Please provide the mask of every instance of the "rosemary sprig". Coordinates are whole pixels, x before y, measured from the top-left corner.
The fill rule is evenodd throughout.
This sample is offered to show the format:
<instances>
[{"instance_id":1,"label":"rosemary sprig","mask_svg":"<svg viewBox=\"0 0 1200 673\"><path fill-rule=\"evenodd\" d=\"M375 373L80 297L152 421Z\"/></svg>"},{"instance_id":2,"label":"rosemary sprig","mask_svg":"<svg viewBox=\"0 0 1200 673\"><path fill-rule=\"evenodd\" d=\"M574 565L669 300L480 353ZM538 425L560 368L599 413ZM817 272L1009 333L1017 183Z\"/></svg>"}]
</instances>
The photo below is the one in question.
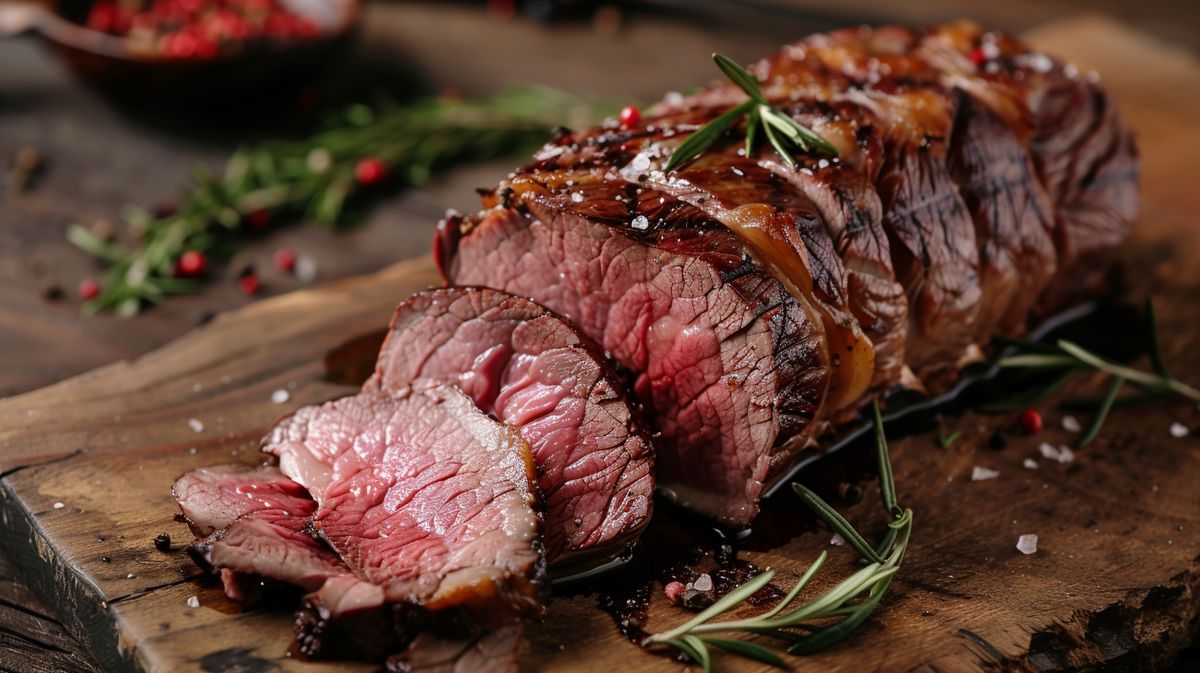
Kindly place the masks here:
<instances>
[{"instance_id":1,"label":"rosemary sprig","mask_svg":"<svg viewBox=\"0 0 1200 673\"><path fill-rule=\"evenodd\" d=\"M836 147L807 127L794 120L791 116L770 105L756 78L730 58L716 52L711 56L723 73L747 95L750 99L729 110L696 131L677 147L663 169L670 171L697 158L716 142L735 121L746 116L745 150L748 157L753 153L760 129L782 159L792 168L796 165L794 154L798 152L822 151L834 157L838 155Z\"/></svg>"},{"instance_id":2,"label":"rosemary sprig","mask_svg":"<svg viewBox=\"0 0 1200 673\"><path fill-rule=\"evenodd\" d=\"M643 641L643 647L664 646L673 647L708 673L715 671L711 647L782 668L788 663L774 650L758 642L718 637L712 634L744 634L769 638L787 643L787 653L794 655L805 655L830 647L845 639L867 619L879 605L903 559L912 531L913 512L898 505L879 407L875 403L873 410L876 449L882 499L885 510L893 517L886 535L877 548L869 546L861 534L837 512L810 490L799 484L793 484L793 491L862 555L867 564L848 578L801 605L793 606L799 595L817 575L827 559L827 552L822 551L789 591L774 607L756 616L722 621L713 620L735 610L775 579L775 571L767 570L734 589L708 608L675 628L651 636Z\"/></svg>"},{"instance_id":3,"label":"rosemary sprig","mask_svg":"<svg viewBox=\"0 0 1200 673\"><path fill-rule=\"evenodd\" d=\"M1097 436L1110 411L1115 408L1131 406L1153 399L1181 397L1200 402L1200 390L1167 375L1158 338L1158 333L1152 301L1147 300L1144 316L1147 343L1144 351L1149 353L1153 371L1147 372L1113 362L1070 341L1060 340L1053 344L1009 342L1018 352L999 360L999 366L1010 369L1039 370L1056 373L1056 377L1047 385L1015 400L1016 404L1043 399L1079 374L1085 372L1101 372L1112 379L1105 396L1097 400L1070 400L1063 405L1075 409L1095 409L1095 415L1076 443L1077 448L1083 448ZM1142 389L1142 395L1123 398L1117 396L1126 384ZM994 404L983 407L988 411L1000 411L1011 405Z\"/></svg>"},{"instance_id":4,"label":"rosemary sprig","mask_svg":"<svg viewBox=\"0 0 1200 673\"><path fill-rule=\"evenodd\" d=\"M348 201L371 186L356 179L356 166L368 156L387 167L388 183L394 186L418 185L428 180L434 170L456 160L485 160L537 145L555 126L585 124L599 116L599 108L550 89L528 86L509 90L489 99L475 101L429 98L406 104L352 105L339 113L314 135L300 140L267 142L237 150L220 176L203 167L196 171L193 186L182 198L175 212L160 218L138 208L128 208L124 218L136 234L134 246L103 240L82 226L73 225L66 234L72 243L111 265L101 279L101 294L84 304L87 311L112 309L124 316L134 315L147 303L160 302L166 295L198 290L200 281L175 277L176 262L185 251L196 250L216 258L227 257L239 239L267 221L302 219L330 228L341 220Z\"/></svg>"}]
</instances>

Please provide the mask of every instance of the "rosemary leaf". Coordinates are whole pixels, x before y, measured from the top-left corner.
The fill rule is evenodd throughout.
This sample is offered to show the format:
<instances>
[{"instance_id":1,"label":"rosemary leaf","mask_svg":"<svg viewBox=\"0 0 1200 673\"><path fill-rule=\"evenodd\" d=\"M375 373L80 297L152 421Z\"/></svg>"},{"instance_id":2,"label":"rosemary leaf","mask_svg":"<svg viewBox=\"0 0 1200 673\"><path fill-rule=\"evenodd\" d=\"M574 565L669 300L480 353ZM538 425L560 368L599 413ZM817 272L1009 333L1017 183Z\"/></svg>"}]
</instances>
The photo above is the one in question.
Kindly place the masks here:
<instances>
[{"instance_id":1,"label":"rosemary leaf","mask_svg":"<svg viewBox=\"0 0 1200 673\"><path fill-rule=\"evenodd\" d=\"M122 247L114 243L101 239L87 229L77 224L72 224L67 228L66 236L69 241L86 252L111 263L119 262L126 253Z\"/></svg>"},{"instance_id":2,"label":"rosemary leaf","mask_svg":"<svg viewBox=\"0 0 1200 673\"><path fill-rule=\"evenodd\" d=\"M777 614L791 604L799 594L811 581L824 564L828 557L828 553L822 550L816 559L799 579L793 587L775 607L760 616L760 618L768 619Z\"/></svg>"},{"instance_id":3,"label":"rosemary leaf","mask_svg":"<svg viewBox=\"0 0 1200 673\"><path fill-rule=\"evenodd\" d=\"M937 440L939 447L943 449L950 449L962 434L962 430L953 432L948 435L942 434L938 435Z\"/></svg>"},{"instance_id":4,"label":"rosemary leaf","mask_svg":"<svg viewBox=\"0 0 1200 673\"><path fill-rule=\"evenodd\" d=\"M699 637L692 635L680 635L679 640L688 644L692 649L696 656L695 662L701 665L704 673L712 673L713 667L711 656L705 644Z\"/></svg>"},{"instance_id":5,"label":"rosemary leaf","mask_svg":"<svg viewBox=\"0 0 1200 673\"><path fill-rule=\"evenodd\" d=\"M768 140L778 154L790 168L795 168L796 162L790 150L785 143L785 139L780 137L774 127L769 121L769 117L764 114L763 118L762 128Z\"/></svg>"},{"instance_id":6,"label":"rosemary leaf","mask_svg":"<svg viewBox=\"0 0 1200 673\"><path fill-rule=\"evenodd\" d=\"M756 141L759 127L761 123L761 114L758 106L747 114L746 124L745 152L747 157L752 157L756 146Z\"/></svg>"},{"instance_id":7,"label":"rosemary leaf","mask_svg":"<svg viewBox=\"0 0 1200 673\"><path fill-rule=\"evenodd\" d=\"M702 647L697 649L690 640L686 640L683 638L675 638L663 642L678 649L692 661L703 666L705 671L710 671L711 662L707 667L702 663L707 657L707 653L706 648Z\"/></svg>"},{"instance_id":8,"label":"rosemary leaf","mask_svg":"<svg viewBox=\"0 0 1200 673\"><path fill-rule=\"evenodd\" d=\"M778 113L779 117L789 126L793 129L797 137L801 139L799 142L803 150L808 151L815 147L828 154L835 157L839 156L837 148L812 130L796 121L793 117L785 113Z\"/></svg>"},{"instance_id":9,"label":"rosemary leaf","mask_svg":"<svg viewBox=\"0 0 1200 673\"><path fill-rule=\"evenodd\" d=\"M753 100L763 104L767 102L757 79L735 61L719 53L713 53L712 58L716 64L726 76Z\"/></svg>"},{"instance_id":10,"label":"rosemary leaf","mask_svg":"<svg viewBox=\"0 0 1200 673\"><path fill-rule=\"evenodd\" d=\"M1125 379L1118 375L1113 381L1101 404L1085 432L1080 437L1077 443L1077 448L1082 448L1092 441L1099 432L1108 414L1111 409L1119 391L1125 383Z\"/></svg>"},{"instance_id":11,"label":"rosemary leaf","mask_svg":"<svg viewBox=\"0 0 1200 673\"><path fill-rule=\"evenodd\" d=\"M884 430L881 411L877 400L872 402L872 415L876 448L876 457L879 475L882 501L885 511L894 516L900 516L902 512L899 506L895 488L894 477Z\"/></svg>"},{"instance_id":12,"label":"rosemary leaf","mask_svg":"<svg viewBox=\"0 0 1200 673\"><path fill-rule=\"evenodd\" d=\"M1156 317L1152 298L1148 297L1145 302L1144 319L1146 328L1149 354L1154 371L1162 377L1168 377L1159 339Z\"/></svg>"},{"instance_id":13,"label":"rosemary leaf","mask_svg":"<svg viewBox=\"0 0 1200 673\"><path fill-rule=\"evenodd\" d=\"M1174 392L1195 401L1200 401L1200 391L1179 381L1156 374L1151 374L1113 363L1092 353L1069 341L1060 340L1057 345L1064 351L1081 362L1101 371L1127 379L1131 383L1140 384L1155 389Z\"/></svg>"},{"instance_id":14,"label":"rosemary leaf","mask_svg":"<svg viewBox=\"0 0 1200 673\"><path fill-rule=\"evenodd\" d=\"M1078 360L1067 355L1055 354L1041 354L1033 353L1005 357L1000 359L998 363L1001 368L1047 368L1054 369L1075 366Z\"/></svg>"},{"instance_id":15,"label":"rosemary leaf","mask_svg":"<svg viewBox=\"0 0 1200 673\"><path fill-rule=\"evenodd\" d=\"M821 629L791 645L788 649L789 653L795 655L807 655L826 649L842 641L857 629L877 608L891 582L890 576L876 586L878 590L873 590L868 599L858 605L847 618L831 626Z\"/></svg>"},{"instance_id":16,"label":"rosemary leaf","mask_svg":"<svg viewBox=\"0 0 1200 673\"><path fill-rule=\"evenodd\" d=\"M815 147L834 156L838 154L834 146L811 130L769 104L756 78L730 58L714 52L713 59L722 72L750 98L704 125L676 148L664 167L664 171L671 171L699 156L716 142L735 120L743 115L747 116L745 147L747 156L752 155L760 128L769 142L787 165L794 168L796 164L792 149L808 152Z\"/></svg>"},{"instance_id":17,"label":"rosemary leaf","mask_svg":"<svg viewBox=\"0 0 1200 673\"><path fill-rule=\"evenodd\" d=\"M778 654L766 647L752 642L741 640L714 638L701 639L706 643L750 659L756 660L778 668L789 669L788 665Z\"/></svg>"},{"instance_id":18,"label":"rosemary leaf","mask_svg":"<svg viewBox=\"0 0 1200 673\"><path fill-rule=\"evenodd\" d=\"M774 577L774 571L767 570L731 591L699 614L678 627L658 636L652 636L649 640L665 640L671 638L675 638L678 634L685 633L719 615L727 612L748 599L768 584Z\"/></svg>"},{"instance_id":19,"label":"rosemary leaf","mask_svg":"<svg viewBox=\"0 0 1200 673\"><path fill-rule=\"evenodd\" d=\"M664 171L670 171L685 163L692 161L700 155L719 139L724 132L733 122L753 108L755 102L748 100L724 113L698 130L690 136L677 147L664 167Z\"/></svg>"},{"instance_id":20,"label":"rosemary leaf","mask_svg":"<svg viewBox=\"0 0 1200 673\"><path fill-rule=\"evenodd\" d=\"M863 557L875 563L882 563L883 560L859 533L853 527L845 518L810 489L798 483L793 483L793 489L797 494L811 509L840 535Z\"/></svg>"}]
</instances>

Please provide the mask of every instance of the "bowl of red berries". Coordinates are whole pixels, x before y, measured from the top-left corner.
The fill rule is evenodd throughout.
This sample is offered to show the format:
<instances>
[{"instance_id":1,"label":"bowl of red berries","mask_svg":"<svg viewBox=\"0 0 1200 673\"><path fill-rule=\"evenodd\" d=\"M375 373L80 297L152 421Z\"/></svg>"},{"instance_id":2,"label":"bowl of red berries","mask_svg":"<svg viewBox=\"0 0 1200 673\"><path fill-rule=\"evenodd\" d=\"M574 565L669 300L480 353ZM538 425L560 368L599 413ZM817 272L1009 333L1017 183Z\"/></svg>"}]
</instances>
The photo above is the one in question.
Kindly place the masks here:
<instances>
[{"instance_id":1,"label":"bowl of red berries","mask_svg":"<svg viewBox=\"0 0 1200 673\"><path fill-rule=\"evenodd\" d=\"M143 99L186 101L236 98L253 91L273 90L285 86L302 86L348 51L360 18L359 0L60 0L5 8L6 16L0 16L0 27L9 33L25 30L38 33L55 46L73 69L91 84L116 95Z\"/></svg>"}]
</instances>

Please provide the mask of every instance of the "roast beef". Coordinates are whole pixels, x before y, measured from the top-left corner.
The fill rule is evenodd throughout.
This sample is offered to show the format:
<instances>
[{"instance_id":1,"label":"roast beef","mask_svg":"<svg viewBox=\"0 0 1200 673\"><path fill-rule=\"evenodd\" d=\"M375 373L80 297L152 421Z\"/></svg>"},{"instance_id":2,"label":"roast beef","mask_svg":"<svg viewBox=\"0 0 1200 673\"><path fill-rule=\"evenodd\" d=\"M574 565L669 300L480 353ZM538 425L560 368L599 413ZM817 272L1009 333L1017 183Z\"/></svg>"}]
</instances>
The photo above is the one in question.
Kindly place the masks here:
<instances>
[{"instance_id":1,"label":"roast beef","mask_svg":"<svg viewBox=\"0 0 1200 673\"><path fill-rule=\"evenodd\" d=\"M185 475L176 482L173 492L190 526L200 537L188 550L201 566L219 571L227 595L233 600L245 603L254 599L261 582L270 580L300 587L308 591L318 590L329 577L352 576L333 550L309 533L309 522L316 509L314 502L303 488L272 467L232 464L200 468Z\"/></svg>"},{"instance_id":2,"label":"roast beef","mask_svg":"<svg viewBox=\"0 0 1200 673\"><path fill-rule=\"evenodd\" d=\"M294 482L274 467L239 464L226 464L195 469L179 478L172 488L172 492L188 524L198 536L206 536L225 528L241 517L250 514L262 514L269 517L282 518L292 516L306 519L313 511L314 505L305 488Z\"/></svg>"},{"instance_id":3,"label":"roast beef","mask_svg":"<svg viewBox=\"0 0 1200 673\"><path fill-rule=\"evenodd\" d=\"M678 500L733 527L748 524L765 487L785 472L797 451L901 378L931 390L947 385L961 364L979 355L991 334L1020 334L1036 304L1043 311L1073 297L1103 270L1103 262L1127 234L1136 213L1136 158L1131 137L1097 82L1009 38L962 22L928 29L855 29L807 38L750 67L771 102L833 143L839 155L801 154L791 168L765 143L746 157L742 121L696 160L668 173L661 170L674 148L692 132L746 98L728 81L656 105L633 129L611 124L558 137L486 197L479 215L448 217L439 228L434 250L448 283L490 286L529 297L570 318L635 377L633 389L658 430L658 483Z\"/></svg>"},{"instance_id":4,"label":"roast beef","mask_svg":"<svg viewBox=\"0 0 1200 673\"><path fill-rule=\"evenodd\" d=\"M422 377L453 383L469 394L480 408L516 428L532 449L545 513L545 545L548 562L561 568L606 560L623 550L647 525L651 511L654 487L651 444L635 411L627 403L622 384L599 353L569 322L531 301L494 290L457 288L418 293L399 305L378 360L376 374L368 385L395 391Z\"/></svg>"},{"instance_id":5,"label":"roast beef","mask_svg":"<svg viewBox=\"0 0 1200 673\"><path fill-rule=\"evenodd\" d=\"M371 657L403 644L431 623L464 620L487 628L539 613L544 569L535 499L534 469L528 445L511 428L483 414L465 394L451 386L418 380L413 385L384 392L376 389L301 410L276 426L263 449L279 457L282 471L310 491L318 505L310 526L347 563L354 577L332 579L307 598L307 613L300 618L302 646L307 653L331 653L326 645L343 646L362 633L358 625L370 624L377 649L352 648L354 655Z\"/></svg>"}]
</instances>

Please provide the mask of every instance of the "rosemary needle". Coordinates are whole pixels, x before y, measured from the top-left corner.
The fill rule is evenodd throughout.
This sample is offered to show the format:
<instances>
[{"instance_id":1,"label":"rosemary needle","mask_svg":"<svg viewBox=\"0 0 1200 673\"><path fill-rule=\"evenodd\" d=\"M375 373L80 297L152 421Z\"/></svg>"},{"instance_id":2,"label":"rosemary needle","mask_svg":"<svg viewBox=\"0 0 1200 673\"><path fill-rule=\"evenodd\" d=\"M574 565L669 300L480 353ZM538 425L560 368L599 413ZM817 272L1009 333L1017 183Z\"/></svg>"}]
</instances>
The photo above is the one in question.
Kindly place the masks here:
<instances>
[{"instance_id":1,"label":"rosemary needle","mask_svg":"<svg viewBox=\"0 0 1200 673\"><path fill-rule=\"evenodd\" d=\"M837 644L854 632L877 609L901 564L911 535L913 512L897 505L894 481L878 404L872 408L883 506L893 517L886 535L876 548L872 548L848 521L810 490L798 484L793 485L795 492L823 519L854 547L868 563L849 577L799 606L794 605L802 592L822 569L828 556L823 550L786 594L773 608L752 617L722 621L714 621L740 607L777 577L775 571L767 570L731 591L708 608L673 629L652 635L643 641L645 647L665 646L674 648L708 673L715 671L711 647L785 669L788 664L780 653L758 642L715 636L711 634L742 634L783 641L791 655L809 654Z\"/></svg>"},{"instance_id":2,"label":"rosemary needle","mask_svg":"<svg viewBox=\"0 0 1200 673\"><path fill-rule=\"evenodd\" d=\"M1158 337L1158 329L1152 300L1147 300L1143 316L1144 329L1147 341L1142 352L1148 353L1153 371L1149 372L1119 364L1090 351L1073 342L1060 340L1052 344L1008 341L1004 344L1017 350L1015 354L1000 359L998 363L1003 368L1057 373L1056 377L1042 388L1006 401L985 404L980 409L989 412L1006 411L1024 407L1045 398L1082 372L1099 372L1112 378L1106 394L1098 400L1069 400L1061 406L1070 409L1095 409L1095 415L1076 443L1077 448L1083 448L1098 435L1111 410L1159 399L1181 397L1200 402L1200 390L1168 376ZM1144 391L1140 396L1119 398L1118 394L1127 383Z\"/></svg>"},{"instance_id":3,"label":"rosemary needle","mask_svg":"<svg viewBox=\"0 0 1200 673\"><path fill-rule=\"evenodd\" d=\"M671 171L697 158L716 142L735 121L744 116L746 120L745 150L748 157L754 152L757 136L760 130L783 161L793 168L796 164L794 153L818 150L835 157L839 154L836 147L810 129L770 104L756 78L730 58L715 52L712 57L719 69L748 96L747 100L722 114L697 130L675 149L663 170Z\"/></svg>"}]
</instances>

